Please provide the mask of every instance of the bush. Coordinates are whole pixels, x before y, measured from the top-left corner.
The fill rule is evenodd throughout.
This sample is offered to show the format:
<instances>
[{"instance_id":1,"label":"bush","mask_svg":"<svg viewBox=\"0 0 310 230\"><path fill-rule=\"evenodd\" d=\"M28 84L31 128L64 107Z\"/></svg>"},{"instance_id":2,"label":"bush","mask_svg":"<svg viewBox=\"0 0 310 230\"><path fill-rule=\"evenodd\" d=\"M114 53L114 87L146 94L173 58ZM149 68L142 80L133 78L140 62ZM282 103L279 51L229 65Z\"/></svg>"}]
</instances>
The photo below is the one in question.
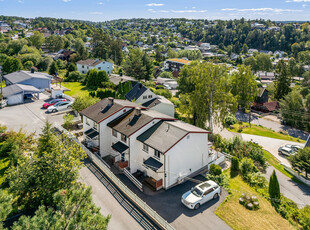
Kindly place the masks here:
<instances>
[{"instance_id":1,"label":"bush","mask_svg":"<svg viewBox=\"0 0 310 230\"><path fill-rule=\"evenodd\" d=\"M256 172L258 172L258 170L254 164L253 160L249 158L243 158L242 162L241 160L240 171L242 176L247 182L248 180L249 174Z\"/></svg>"},{"instance_id":2,"label":"bush","mask_svg":"<svg viewBox=\"0 0 310 230\"><path fill-rule=\"evenodd\" d=\"M65 82L77 82L81 80L81 75L79 71L73 71L69 73L68 76L67 75L64 79Z\"/></svg>"},{"instance_id":3,"label":"bush","mask_svg":"<svg viewBox=\"0 0 310 230\"><path fill-rule=\"evenodd\" d=\"M232 157L231 160L231 169L230 174L231 172L231 177L234 177L238 174L239 170L239 159L236 157Z\"/></svg>"},{"instance_id":4,"label":"bush","mask_svg":"<svg viewBox=\"0 0 310 230\"><path fill-rule=\"evenodd\" d=\"M237 119L234 117L236 116L230 115L226 117L225 120L225 124L227 127L233 125L237 123Z\"/></svg>"},{"instance_id":5,"label":"bush","mask_svg":"<svg viewBox=\"0 0 310 230\"><path fill-rule=\"evenodd\" d=\"M165 98L170 99L172 96L171 92L167 89L158 89L157 91L156 89L154 93L158 95L164 96Z\"/></svg>"},{"instance_id":6,"label":"bush","mask_svg":"<svg viewBox=\"0 0 310 230\"><path fill-rule=\"evenodd\" d=\"M69 114L65 114L63 118L64 118L64 122L63 127L66 129L71 129L73 125L74 116Z\"/></svg>"},{"instance_id":7,"label":"bush","mask_svg":"<svg viewBox=\"0 0 310 230\"><path fill-rule=\"evenodd\" d=\"M265 177L262 173L258 172L254 173L248 174L248 181L251 186L256 187L263 188L267 187L268 183L267 179Z\"/></svg>"},{"instance_id":8,"label":"bush","mask_svg":"<svg viewBox=\"0 0 310 230\"><path fill-rule=\"evenodd\" d=\"M209 172L210 170L210 174L212 174L216 176L220 175L221 173L222 175L222 169L219 165L211 164L210 168Z\"/></svg>"},{"instance_id":9,"label":"bush","mask_svg":"<svg viewBox=\"0 0 310 230\"><path fill-rule=\"evenodd\" d=\"M275 170L274 170L271 176L270 175L269 188L269 195L272 200L273 198L272 202L275 203L279 201L281 195L280 192L279 182L278 181Z\"/></svg>"},{"instance_id":10,"label":"bush","mask_svg":"<svg viewBox=\"0 0 310 230\"><path fill-rule=\"evenodd\" d=\"M209 174L210 173L206 174L206 180L210 180L215 181L215 182L226 190L228 191L230 190L229 185L229 179L226 175L222 173L222 174L215 176L217 175Z\"/></svg>"}]
</instances>

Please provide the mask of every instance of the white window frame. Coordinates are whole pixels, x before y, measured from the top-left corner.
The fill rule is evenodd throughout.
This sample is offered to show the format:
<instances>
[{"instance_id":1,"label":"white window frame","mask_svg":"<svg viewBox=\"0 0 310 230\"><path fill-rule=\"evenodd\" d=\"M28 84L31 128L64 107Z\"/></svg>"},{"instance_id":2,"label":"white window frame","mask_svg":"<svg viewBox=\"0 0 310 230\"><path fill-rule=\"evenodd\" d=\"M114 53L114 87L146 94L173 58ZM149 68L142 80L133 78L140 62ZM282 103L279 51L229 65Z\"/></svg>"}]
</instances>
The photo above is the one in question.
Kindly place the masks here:
<instances>
[{"instance_id":1,"label":"white window frame","mask_svg":"<svg viewBox=\"0 0 310 230\"><path fill-rule=\"evenodd\" d=\"M112 135L117 138L118 134L118 132L116 130L112 129Z\"/></svg>"},{"instance_id":2,"label":"white window frame","mask_svg":"<svg viewBox=\"0 0 310 230\"><path fill-rule=\"evenodd\" d=\"M88 118L86 117L85 121L86 125L90 126L90 123Z\"/></svg>"},{"instance_id":3,"label":"white window frame","mask_svg":"<svg viewBox=\"0 0 310 230\"><path fill-rule=\"evenodd\" d=\"M149 152L149 146L145 144L143 144L143 149L142 150L147 153Z\"/></svg>"},{"instance_id":4,"label":"white window frame","mask_svg":"<svg viewBox=\"0 0 310 230\"><path fill-rule=\"evenodd\" d=\"M155 149L154 152L154 158L159 159L160 161L161 152ZM157 154L158 154L158 155L157 156Z\"/></svg>"},{"instance_id":5,"label":"white window frame","mask_svg":"<svg viewBox=\"0 0 310 230\"><path fill-rule=\"evenodd\" d=\"M126 135L122 134L121 135L121 141L125 142L126 143L127 143L127 139Z\"/></svg>"}]
</instances>

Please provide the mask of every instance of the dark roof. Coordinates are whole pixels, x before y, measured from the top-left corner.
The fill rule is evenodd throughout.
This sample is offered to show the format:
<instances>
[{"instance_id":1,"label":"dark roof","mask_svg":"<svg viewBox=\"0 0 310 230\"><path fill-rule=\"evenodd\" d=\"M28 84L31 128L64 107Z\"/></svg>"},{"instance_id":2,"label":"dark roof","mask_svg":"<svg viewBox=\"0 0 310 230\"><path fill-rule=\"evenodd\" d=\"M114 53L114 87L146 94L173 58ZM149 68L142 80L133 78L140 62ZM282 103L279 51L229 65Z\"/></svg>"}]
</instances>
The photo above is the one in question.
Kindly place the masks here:
<instances>
[{"instance_id":1,"label":"dark roof","mask_svg":"<svg viewBox=\"0 0 310 230\"><path fill-rule=\"evenodd\" d=\"M40 73L36 72L32 73L29 71L18 71L16 72L15 72L5 75L4 78L11 82L13 84L19 83L33 78L37 78L49 80L52 78L51 76L43 73Z\"/></svg>"},{"instance_id":2,"label":"dark roof","mask_svg":"<svg viewBox=\"0 0 310 230\"><path fill-rule=\"evenodd\" d=\"M103 62L104 62L106 61L102 60L88 59L86 60L81 60L76 63L77 64L92 66L95 66Z\"/></svg>"},{"instance_id":3,"label":"dark roof","mask_svg":"<svg viewBox=\"0 0 310 230\"><path fill-rule=\"evenodd\" d=\"M131 81L132 83L132 87L134 87L134 86L138 81L131 77L127 76L122 76L114 74L110 74L112 75L109 75L109 80L115 84L115 85L119 85L120 82L124 83L128 81Z\"/></svg>"},{"instance_id":4,"label":"dark roof","mask_svg":"<svg viewBox=\"0 0 310 230\"><path fill-rule=\"evenodd\" d=\"M128 137L155 119L170 120L175 120L175 119L171 117L153 110L144 111L141 111L140 115L137 115L137 111L135 108L134 110L130 111L108 123L107 125L117 131L123 134Z\"/></svg>"},{"instance_id":5,"label":"dark roof","mask_svg":"<svg viewBox=\"0 0 310 230\"><path fill-rule=\"evenodd\" d=\"M109 100L110 99L106 98L99 102L81 111L81 114L96 122L97 123L99 123L115 113L119 111L124 108L134 108L138 105L129 101L125 100L114 99L112 105L109 105Z\"/></svg>"},{"instance_id":6,"label":"dark roof","mask_svg":"<svg viewBox=\"0 0 310 230\"><path fill-rule=\"evenodd\" d=\"M189 133L210 133L207 131L181 121L175 120L177 121L162 121L158 123L136 138L138 140L147 145L163 153L165 153Z\"/></svg>"},{"instance_id":7,"label":"dark roof","mask_svg":"<svg viewBox=\"0 0 310 230\"><path fill-rule=\"evenodd\" d=\"M154 106L161 103L161 101L157 98L153 98L152 100L148 101L143 104L142 105L142 106L152 108L150 107L154 107Z\"/></svg>"},{"instance_id":8,"label":"dark roof","mask_svg":"<svg viewBox=\"0 0 310 230\"><path fill-rule=\"evenodd\" d=\"M265 91L268 92L268 90L266 88L262 87L260 89L259 97L263 97L262 96Z\"/></svg>"},{"instance_id":9,"label":"dark roof","mask_svg":"<svg viewBox=\"0 0 310 230\"><path fill-rule=\"evenodd\" d=\"M119 141L120 142L115 143L117 144L112 145L112 148L120 153L122 153L129 148L128 146L123 143Z\"/></svg>"},{"instance_id":10,"label":"dark roof","mask_svg":"<svg viewBox=\"0 0 310 230\"><path fill-rule=\"evenodd\" d=\"M39 93L40 91L40 90L33 86L20 84L14 84L3 88L3 96L6 97L13 95L19 94L22 93L26 94L27 93L31 93L29 94L35 93Z\"/></svg>"},{"instance_id":11,"label":"dark roof","mask_svg":"<svg viewBox=\"0 0 310 230\"><path fill-rule=\"evenodd\" d=\"M154 171L156 172L160 167L162 167L163 164L152 157L149 157L148 159L143 162L145 166L149 167L150 168Z\"/></svg>"},{"instance_id":12,"label":"dark roof","mask_svg":"<svg viewBox=\"0 0 310 230\"><path fill-rule=\"evenodd\" d=\"M304 147L310 147L310 136L309 134L307 141L308 142L306 142Z\"/></svg>"},{"instance_id":13,"label":"dark roof","mask_svg":"<svg viewBox=\"0 0 310 230\"><path fill-rule=\"evenodd\" d=\"M85 136L86 135L90 138L92 139L100 134L98 133L100 132L98 132L92 128L88 130L85 132Z\"/></svg>"},{"instance_id":14,"label":"dark roof","mask_svg":"<svg viewBox=\"0 0 310 230\"><path fill-rule=\"evenodd\" d=\"M136 100L148 89L145 86L140 83L138 83L126 94L125 98L130 101L135 100Z\"/></svg>"}]
</instances>

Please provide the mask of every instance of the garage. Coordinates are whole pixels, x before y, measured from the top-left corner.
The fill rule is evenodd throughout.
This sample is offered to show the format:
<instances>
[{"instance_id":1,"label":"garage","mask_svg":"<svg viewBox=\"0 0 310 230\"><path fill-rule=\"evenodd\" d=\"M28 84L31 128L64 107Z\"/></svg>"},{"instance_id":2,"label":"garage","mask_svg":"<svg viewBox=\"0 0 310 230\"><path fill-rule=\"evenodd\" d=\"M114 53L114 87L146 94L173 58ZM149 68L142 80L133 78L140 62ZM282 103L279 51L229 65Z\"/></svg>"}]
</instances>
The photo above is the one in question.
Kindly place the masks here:
<instances>
[{"instance_id":1,"label":"garage","mask_svg":"<svg viewBox=\"0 0 310 230\"><path fill-rule=\"evenodd\" d=\"M10 105L14 105L24 103L27 98L34 96L38 98L39 100L39 96L40 90L33 86L20 84L13 84L15 85L10 85L4 88L2 93L4 98L7 100L7 104Z\"/></svg>"}]
</instances>

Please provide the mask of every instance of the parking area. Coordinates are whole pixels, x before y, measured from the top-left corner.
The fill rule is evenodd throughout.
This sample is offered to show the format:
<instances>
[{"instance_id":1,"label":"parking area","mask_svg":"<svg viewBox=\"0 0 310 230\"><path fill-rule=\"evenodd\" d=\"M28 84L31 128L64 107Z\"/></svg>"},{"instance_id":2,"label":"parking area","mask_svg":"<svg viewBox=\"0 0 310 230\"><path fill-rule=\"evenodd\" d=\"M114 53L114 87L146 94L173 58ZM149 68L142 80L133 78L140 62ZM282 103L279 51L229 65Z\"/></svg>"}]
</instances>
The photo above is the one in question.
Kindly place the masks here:
<instances>
[{"instance_id":1,"label":"parking area","mask_svg":"<svg viewBox=\"0 0 310 230\"><path fill-rule=\"evenodd\" d=\"M125 175L119 174L118 177L143 200L173 226L177 229L219 229L223 230L227 229L231 229L226 223L213 213L216 209L225 199L228 194L226 191L222 191L221 196L218 198L210 201L201 206L198 210L191 210L184 206L181 202L181 198L184 193L189 190L200 182L205 181L205 179L203 176L199 176L195 177L193 181L187 181L184 183L176 186L166 191L162 190L153 193L150 189L146 188L144 192L141 192Z\"/></svg>"},{"instance_id":2,"label":"parking area","mask_svg":"<svg viewBox=\"0 0 310 230\"><path fill-rule=\"evenodd\" d=\"M40 99L32 101L28 103L21 104L12 106L8 106L0 110L0 124L6 126L10 129L17 131L21 129L25 130L29 133L36 132L36 134L39 134L46 120L54 124L58 124L59 125L63 123L63 116L65 112L70 111L68 110L56 113L47 113L47 110L42 108L43 104L48 101L51 100L49 95L44 93L40 93Z\"/></svg>"}]
</instances>

